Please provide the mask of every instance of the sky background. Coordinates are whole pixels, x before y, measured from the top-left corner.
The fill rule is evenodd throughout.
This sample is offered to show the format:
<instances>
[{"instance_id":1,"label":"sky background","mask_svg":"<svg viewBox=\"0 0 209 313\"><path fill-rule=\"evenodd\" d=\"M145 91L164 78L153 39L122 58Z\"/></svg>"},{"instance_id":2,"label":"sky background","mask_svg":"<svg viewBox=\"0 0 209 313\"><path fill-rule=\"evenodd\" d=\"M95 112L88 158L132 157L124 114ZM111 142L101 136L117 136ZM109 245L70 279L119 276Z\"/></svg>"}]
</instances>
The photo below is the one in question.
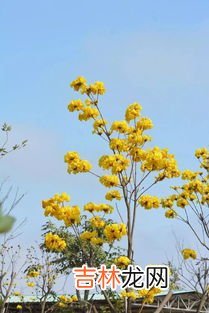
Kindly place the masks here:
<instances>
[{"instance_id":1,"label":"sky background","mask_svg":"<svg viewBox=\"0 0 209 313\"><path fill-rule=\"evenodd\" d=\"M68 150L79 151L82 157L91 161L96 167L98 157L105 152L102 140L91 134L91 123L78 123L76 116L66 111L69 101L78 97L69 87L69 83L79 75L85 76L89 82L104 80L108 93L101 99L103 114L112 119L122 119L126 105L136 101L143 105L143 115L152 118L155 127L150 133L153 137L153 144L168 148L176 156L180 169L188 168L197 169L198 165L193 156L195 149L208 145L209 122L209 0L157 1L121 1L54 1L50 0L38 1L4 1L0 0L0 27L1 31L0 52L1 64L0 74L1 108L0 123L6 122L12 125L11 144L28 138L28 146L24 149L12 154L1 160L1 180L9 176L5 189L12 185L14 192L18 188L20 193L27 193L14 212L19 221L27 217L27 222L22 230L22 235L18 240L25 247L36 241L40 242L41 226L46 220L41 209L41 200L63 191L69 192L73 204L82 205L90 201L101 202L106 191L95 178L88 175L69 176L62 158ZM149 211L140 210L137 218L135 252L136 263L143 265L161 263L176 255L176 238L187 246L195 247L195 243L190 233L185 231L185 227L177 222L163 218L163 209ZM171 182L166 182L152 191L160 196L168 195Z\"/></svg>"}]
</instances>

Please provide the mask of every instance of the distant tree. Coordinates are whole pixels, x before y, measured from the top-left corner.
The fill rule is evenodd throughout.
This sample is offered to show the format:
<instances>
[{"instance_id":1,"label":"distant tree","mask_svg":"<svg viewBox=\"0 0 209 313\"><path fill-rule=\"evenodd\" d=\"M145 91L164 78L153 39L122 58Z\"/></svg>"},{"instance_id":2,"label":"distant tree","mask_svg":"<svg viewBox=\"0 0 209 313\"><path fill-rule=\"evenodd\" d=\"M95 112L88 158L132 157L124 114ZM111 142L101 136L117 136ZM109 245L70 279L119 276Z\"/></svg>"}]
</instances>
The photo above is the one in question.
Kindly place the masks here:
<instances>
[{"instance_id":1,"label":"distant tree","mask_svg":"<svg viewBox=\"0 0 209 313\"><path fill-rule=\"evenodd\" d=\"M8 197L10 195L11 189L7 192L7 194L2 198L4 199L0 199L0 234L10 231L15 221L14 217L9 214L12 210L22 198L23 197L17 198L17 194L9 210L3 211L3 205L5 201ZM0 159L1 159L10 153L16 150L18 150L26 146L27 142L27 140L22 141L20 144L16 144L11 146L8 146L9 138L9 133L11 132L12 128L11 126L5 123L4 123L1 128L1 134L3 138L1 143L0 144ZM3 182L0 187L0 193L1 195L2 187L4 182Z\"/></svg>"}]
</instances>

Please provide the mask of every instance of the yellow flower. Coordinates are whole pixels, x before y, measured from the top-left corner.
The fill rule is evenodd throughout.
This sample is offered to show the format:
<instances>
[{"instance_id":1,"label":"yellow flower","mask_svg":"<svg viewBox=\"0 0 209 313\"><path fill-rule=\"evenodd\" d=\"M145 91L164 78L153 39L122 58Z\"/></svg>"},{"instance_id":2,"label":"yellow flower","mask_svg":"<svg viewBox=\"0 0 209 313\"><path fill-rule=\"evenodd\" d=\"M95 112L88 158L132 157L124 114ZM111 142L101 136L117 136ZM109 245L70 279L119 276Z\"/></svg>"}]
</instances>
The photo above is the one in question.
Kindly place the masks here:
<instances>
[{"instance_id":1,"label":"yellow flower","mask_svg":"<svg viewBox=\"0 0 209 313\"><path fill-rule=\"evenodd\" d=\"M73 174L89 172L91 170L92 166L89 161L85 160L78 160L71 163L68 163L68 170L67 170L69 174Z\"/></svg>"},{"instance_id":2,"label":"yellow flower","mask_svg":"<svg viewBox=\"0 0 209 313\"><path fill-rule=\"evenodd\" d=\"M122 223L120 224L113 223L115 224L110 224L106 226L105 225L104 233L105 237L106 237L108 242L111 242L117 239L118 240L122 238L123 236L127 234L127 232L126 225Z\"/></svg>"},{"instance_id":3,"label":"yellow flower","mask_svg":"<svg viewBox=\"0 0 209 313\"><path fill-rule=\"evenodd\" d=\"M123 121L117 121L113 122L111 127L111 131L115 131L123 134L128 132L129 128L129 126L125 120L121 120Z\"/></svg>"},{"instance_id":4,"label":"yellow flower","mask_svg":"<svg viewBox=\"0 0 209 313\"><path fill-rule=\"evenodd\" d=\"M21 292L17 291L16 291L12 294L15 296L21 296L22 295Z\"/></svg>"},{"instance_id":5,"label":"yellow flower","mask_svg":"<svg viewBox=\"0 0 209 313\"><path fill-rule=\"evenodd\" d=\"M70 112L79 111L83 109L83 104L81 100L79 99L77 100L72 100L68 106L68 109Z\"/></svg>"},{"instance_id":6,"label":"yellow flower","mask_svg":"<svg viewBox=\"0 0 209 313\"><path fill-rule=\"evenodd\" d=\"M62 251L66 248L66 244L65 240L62 239L62 238L55 234L53 234L50 232L45 235L45 246L50 250L58 251Z\"/></svg>"},{"instance_id":7,"label":"yellow flower","mask_svg":"<svg viewBox=\"0 0 209 313\"><path fill-rule=\"evenodd\" d=\"M67 206L62 208L62 219L67 227L73 225L71 224L76 224L80 223L80 208L77 206L73 206L71 207Z\"/></svg>"},{"instance_id":8,"label":"yellow flower","mask_svg":"<svg viewBox=\"0 0 209 313\"><path fill-rule=\"evenodd\" d=\"M39 271L32 270L28 272L27 277L33 277L31 278L36 277L37 277L41 274L40 273Z\"/></svg>"},{"instance_id":9,"label":"yellow flower","mask_svg":"<svg viewBox=\"0 0 209 313\"><path fill-rule=\"evenodd\" d=\"M177 215L176 211L175 211L172 209L168 209L167 211L166 209L165 216L167 218L175 218Z\"/></svg>"},{"instance_id":10,"label":"yellow flower","mask_svg":"<svg viewBox=\"0 0 209 313\"><path fill-rule=\"evenodd\" d=\"M74 294L71 298L73 302L77 302L78 301L78 297L75 295Z\"/></svg>"},{"instance_id":11,"label":"yellow flower","mask_svg":"<svg viewBox=\"0 0 209 313\"><path fill-rule=\"evenodd\" d=\"M126 139L113 138L110 140L110 144L109 145L112 150L116 150L120 152L124 152L128 151L128 143Z\"/></svg>"},{"instance_id":12,"label":"yellow flower","mask_svg":"<svg viewBox=\"0 0 209 313\"><path fill-rule=\"evenodd\" d=\"M142 117L137 123L136 127L142 130L152 129L153 128L153 124L152 120L146 117Z\"/></svg>"},{"instance_id":13,"label":"yellow flower","mask_svg":"<svg viewBox=\"0 0 209 313\"><path fill-rule=\"evenodd\" d=\"M130 122L132 120L140 116L140 111L142 110L142 106L138 103L136 102L132 104L127 107L127 109L125 113L125 117L126 121Z\"/></svg>"},{"instance_id":14,"label":"yellow flower","mask_svg":"<svg viewBox=\"0 0 209 313\"><path fill-rule=\"evenodd\" d=\"M133 161L138 162L142 161L146 159L146 151L142 149L137 147L133 147L130 151L130 155L132 156L133 160Z\"/></svg>"},{"instance_id":15,"label":"yellow flower","mask_svg":"<svg viewBox=\"0 0 209 313\"><path fill-rule=\"evenodd\" d=\"M184 259L186 260L190 258L195 259L197 258L197 253L196 251L191 249L186 248L181 251L181 252Z\"/></svg>"},{"instance_id":16,"label":"yellow flower","mask_svg":"<svg viewBox=\"0 0 209 313\"><path fill-rule=\"evenodd\" d=\"M99 112L97 108L92 108L88 106L86 107L84 107L81 109L82 113L79 113L79 120L82 121L87 121L92 118L95 119L99 116Z\"/></svg>"},{"instance_id":17,"label":"yellow flower","mask_svg":"<svg viewBox=\"0 0 209 313\"><path fill-rule=\"evenodd\" d=\"M103 175L105 176L101 176L99 180L100 180L100 181L104 186L109 188L113 187L117 187L119 185L119 181L118 176L114 175Z\"/></svg>"},{"instance_id":18,"label":"yellow flower","mask_svg":"<svg viewBox=\"0 0 209 313\"><path fill-rule=\"evenodd\" d=\"M73 81L72 81L70 85L75 91L79 91L84 86L86 82L86 79L84 77L80 76L78 77Z\"/></svg>"},{"instance_id":19,"label":"yellow flower","mask_svg":"<svg viewBox=\"0 0 209 313\"><path fill-rule=\"evenodd\" d=\"M91 238L90 242L95 245L100 245L101 246L104 242L104 240L100 238L92 237L94 238Z\"/></svg>"},{"instance_id":20,"label":"yellow flower","mask_svg":"<svg viewBox=\"0 0 209 313\"><path fill-rule=\"evenodd\" d=\"M105 225L105 221L103 220L98 216L94 216L94 217L90 219L90 222L93 227L99 228L103 228Z\"/></svg>"},{"instance_id":21,"label":"yellow flower","mask_svg":"<svg viewBox=\"0 0 209 313\"><path fill-rule=\"evenodd\" d=\"M21 310L23 308L21 304L20 306L19 303L16 307L16 309Z\"/></svg>"},{"instance_id":22,"label":"yellow flower","mask_svg":"<svg viewBox=\"0 0 209 313\"><path fill-rule=\"evenodd\" d=\"M98 235L96 230L92 231L83 231L85 232L81 233L80 238L83 240L92 240L90 239L98 236Z\"/></svg>"},{"instance_id":23,"label":"yellow flower","mask_svg":"<svg viewBox=\"0 0 209 313\"><path fill-rule=\"evenodd\" d=\"M184 207L188 205L188 201L185 199L181 197L179 197L176 203L178 207L184 208L186 208Z\"/></svg>"},{"instance_id":24,"label":"yellow flower","mask_svg":"<svg viewBox=\"0 0 209 313\"><path fill-rule=\"evenodd\" d=\"M107 192L105 196L106 200L107 200L111 201L115 199L116 200L121 200L122 197L119 191L117 190L112 190L108 192Z\"/></svg>"},{"instance_id":25,"label":"yellow flower","mask_svg":"<svg viewBox=\"0 0 209 313\"><path fill-rule=\"evenodd\" d=\"M194 172L190 170L186 170L182 172L182 176L181 176L183 180L191 180L196 179L197 175L198 177L199 172Z\"/></svg>"},{"instance_id":26,"label":"yellow flower","mask_svg":"<svg viewBox=\"0 0 209 313\"><path fill-rule=\"evenodd\" d=\"M161 204L163 208L172 208L173 204L173 200L174 201L170 196L169 198L161 199Z\"/></svg>"},{"instance_id":27,"label":"yellow flower","mask_svg":"<svg viewBox=\"0 0 209 313\"><path fill-rule=\"evenodd\" d=\"M127 257L125 256L122 256L118 257L118 258L114 260L114 262L119 268L123 269L127 267L131 262L131 260Z\"/></svg>"},{"instance_id":28,"label":"yellow flower","mask_svg":"<svg viewBox=\"0 0 209 313\"><path fill-rule=\"evenodd\" d=\"M138 296L136 292L134 291L130 291L128 292L124 290L124 292L123 290L120 294L121 297L125 298L126 297L131 299L134 300L137 298L138 298Z\"/></svg>"},{"instance_id":29,"label":"yellow flower","mask_svg":"<svg viewBox=\"0 0 209 313\"><path fill-rule=\"evenodd\" d=\"M195 156L198 158L202 158L201 157L203 158L209 155L207 154L209 153L207 148L199 148L201 149L197 149L195 152Z\"/></svg>"},{"instance_id":30,"label":"yellow flower","mask_svg":"<svg viewBox=\"0 0 209 313\"><path fill-rule=\"evenodd\" d=\"M84 206L84 210L89 212L92 213L95 211L98 211L98 205L94 203L90 202L85 205Z\"/></svg>"},{"instance_id":31,"label":"yellow flower","mask_svg":"<svg viewBox=\"0 0 209 313\"><path fill-rule=\"evenodd\" d=\"M147 195L143 195L143 197L142 195L138 201L140 205L146 209L157 208L159 208L160 204L160 201L158 197L154 196Z\"/></svg>"},{"instance_id":32,"label":"yellow flower","mask_svg":"<svg viewBox=\"0 0 209 313\"><path fill-rule=\"evenodd\" d=\"M99 204L98 207L98 211L102 211L107 214L112 213L114 209L113 208L111 205L107 204Z\"/></svg>"},{"instance_id":33,"label":"yellow flower","mask_svg":"<svg viewBox=\"0 0 209 313\"><path fill-rule=\"evenodd\" d=\"M104 83L100 81L99 81L95 82L96 83L90 85L88 91L89 92L94 93L92 94L96 94L103 95L104 94L106 90L104 86Z\"/></svg>"},{"instance_id":34,"label":"yellow flower","mask_svg":"<svg viewBox=\"0 0 209 313\"><path fill-rule=\"evenodd\" d=\"M33 282L27 282L27 286L30 287L34 287L35 285L35 283Z\"/></svg>"},{"instance_id":35,"label":"yellow flower","mask_svg":"<svg viewBox=\"0 0 209 313\"><path fill-rule=\"evenodd\" d=\"M106 123L107 125L107 121L102 119L97 119L99 120L95 120L94 124L93 122L93 126L94 130L93 133L96 133L100 135L104 132L105 128Z\"/></svg>"},{"instance_id":36,"label":"yellow flower","mask_svg":"<svg viewBox=\"0 0 209 313\"><path fill-rule=\"evenodd\" d=\"M155 295L160 293L161 291L161 289L160 288L156 288L154 287L149 290L146 289L142 289L138 291L139 296L144 298L143 303L147 303L151 304L155 301L154 300Z\"/></svg>"},{"instance_id":37,"label":"yellow flower","mask_svg":"<svg viewBox=\"0 0 209 313\"><path fill-rule=\"evenodd\" d=\"M66 153L64 157L64 162L66 163L70 163L75 161L79 161L80 159L80 157L78 153L73 151L70 151Z\"/></svg>"}]
</instances>

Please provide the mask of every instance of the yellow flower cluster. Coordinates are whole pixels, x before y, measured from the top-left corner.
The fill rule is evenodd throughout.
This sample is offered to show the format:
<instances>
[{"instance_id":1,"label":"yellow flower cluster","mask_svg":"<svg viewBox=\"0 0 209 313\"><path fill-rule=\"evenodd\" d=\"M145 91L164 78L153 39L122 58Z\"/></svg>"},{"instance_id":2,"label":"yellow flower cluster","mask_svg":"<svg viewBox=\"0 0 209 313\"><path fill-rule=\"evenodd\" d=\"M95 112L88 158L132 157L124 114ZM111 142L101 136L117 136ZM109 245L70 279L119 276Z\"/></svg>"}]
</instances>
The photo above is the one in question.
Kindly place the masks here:
<instances>
[{"instance_id":1,"label":"yellow flower cluster","mask_svg":"<svg viewBox=\"0 0 209 313\"><path fill-rule=\"evenodd\" d=\"M67 305L72 304L70 303L77 302L78 300L78 299L76 295L70 296L69 296L62 295L58 297L59 301L58 302L58 306L61 307L67 307Z\"/></svg>"},{"instance_id":2,"label":"yellow flower cluster","mask_svg":"<svg viewBox=\"0 0 209 313\"><path fill-rule=\"evenodd\" d=\"M156 288L154 287L149 290L145 289L142 289L138 291L139 296L144 298L143 300L143 304L144 303L152 304L154 301L154 297L161 292L161 289L160 288Z\"/></svg>"},{"instance_id":3,"label":"yellow flower cluster","mask_svg":"<svg viewBox=\"0 0 209 313\"><path fill-rule=\"evenodd\" d=\"M117 150L119 152L125 152L129 150L128 141L125 139L116 138L112 138L109 143L110 149L114 150L112 151Z\"/></svg>"},{"instance_id":4,"label":"yellow flower cluster","mask_svg":"<svg viewBox=\"0 0 209 313\"><path fill-rule=\"evenodd\" d=\"M130 161L121 154L115 154L113 155L106 155L102 156L99 160L99 166L104 169L107 170L111 170L112 174L117 174L128 168Z\"/></svg>"},{"instance_id":5,"label":"yellow flower cluster","mask_svg":"<svg viewBox=\"0 0 209 313\"><path fill-rule=\"evenodd\" d=\"M93 133L95 133L99 135L102 135L103 134L105 130L105 126L107 123L107 121L102 119L98 119L94 121L93 126Z\"/></svg>"},{"instance_id":6,"label":"yellow flower cluster","mask_svg":"<svg viewBox=\"0 0 209 313\"><path fill-rule=\"evenodd\" d=\"M113 223L114 224L109 224L105 226L104 230L104 234L107 239L108 242L113 242L114 240L118 240L122 238L123 236L127 234L127 232L126 225L122 223L121 224Z\"/></svg>"},{"instance_id":7,"label":"yellow flower cluster","mask_svg":"<svg viewBox=\"0 0 209 313\"><path fill-rule=\"evenodd\" d=\"M70 85L75 91L79 91L80 90L84 87L86 83L86 79L84 77L80 76L78 77L73 81L72 81Z\"/></svg>"},{"instance_id":8,"label":"yellow flower cluster","mask_svg":"<svg viewBox=\"0 0 209 313\"><path fill-rule=\"evenodd\" d=\"M106 187L109 188L113 187L117 187L119 184L119 180L118 176L114 175L103 175L105 176L101 176L99 180L101 183L102 184Z\"/></svg>"},{"instance_id":9,"label":"yellow flower cluster","mask_svg":"<svg viewBox=\"0 0 209 313\"><path fill-rule=\"evenodd\" d=\"M30 287L34 287L35 285L35 283L33 282L27 282L27 286Z\"/></svg>"},{"instance_id":10,"label":"yellow flower cluster","mask_svg":"<svg viewBox=\"0 0 209 313\"><path fill-rule=\"evenodd\" d=\"M128 123L124 120L120 121L114 121L111 126L111 132L115 131L119 133L124 134L128 133L129 129L129 127Z\"/></svg>"},{"instance_id":11,"label":"yellow flower cluster","mask_svg":"<svg viewBox=\"0 0 209 313\"><path fill-rule=\"evenodd\" d=\"M86 240L91 242L94 245L101 245L105 242L104 241L103 239L98 237L98 234L96 230L92 231L86 231L82 233L81 233L80 237L82 240Z\"/></svg>"},{"instance_id":12,"label":"yellow flower cluster","mask_svg":"<svg viewBox=\"0 0 209 313\"><path fill-rule=\"evenodd\" d=\"M42 202L42 206L45 210L45 216L52 216L59 220L62 220L65 224L67 226L71 226L72 224L76 224L80 223L80 208L77 206L72 206L72 207L64 205L64 202L69 202L70 198L69 194L63 193L59 194L56 194L51 198L47 200L43 200Z\"/></svg>"},{"instance_id":13,"label":"yellow flower cluster","mask_svg":"<svg viewBox=\"0 0 209 313\"><path fill-rule=\"evenodd\" d=\"M133 291L125 291L125 290L121 292L120 295L120 296L124 298L128 298L134 300L138 298L139 296L136 292L132 290Z\"/></svg>"},{"instance_id":14,"label":"yellow flower cluster","mask_svg":"<svg viewBox=\"0 0 209 313\"><path fill-rule=\"evenodd\" d=\"M22 296L22 293L18 291L16 291L12 294L15 296Z\"/></svg>"},{"instance_id":15,"label":"yellow flower cluster","mask_svg":"<svg viewBox=\"0 0 209 313\"><path fill-rule=\"evenodd\" d=\"M186 260L190 258L195 259L197 258L197 252L195 250L186 248L181 251L181 252L184 259Z\"/></svg>"},{"instance_id":16,"label":"yellow flower cluster","mask_svg":"<svg viewBox=\"0 0 209 313\"><path fill-rule=\"evenodd\" d=\"M170 198L172 197L166 197L168 198L161 199L161 204L163 208L167 208L171 209L173 206L174 200Z\"/></svg>"},{"instance_id":17,"label":"yellow flower cluster","mask_svg":"<svg viewBox=\"0 0 209 313\"><path fill-rule=\"evenodd\" d=\"M177 215L176 211L172 209L169 209L165 211L165 217L168 218L175 218Z\"/></svg>"},{"instance_id":18,"label":"yellow flower cluster","mask_svg":"<svg viewBox=\"0 0 209 313\"><path fill-rule=\"evenodd\" d=\"M107 192L105 196L106 200L112 201L113 200L121 200L122 198L122 197L119 191L117 190L112 190L108 192Z\"/></svg>"},{"instance_id":19,"label":"yellow flower cluster","mask_svg":"<svg viewBox=\"0 0 209 313\"><path fill-rule=\"evenodd\" d=\"M138 201L140 205L146 209L159 208L160 206L160 199L158 197L149 195L142 195L139 199Z\"/></svg>"},{"instance_id":20,"label":"yellow flower cluster","mask_svg":"<svg viewBox=\"0 0 209 313\"><path fill-rule=\"evenodd\" d=\"M142 109L142 107L139 103L135 102L135 103L129 105L126 110L125 115L125 117L126 121L130 122L131 120L135 119L140 116L140 113Z\"/></svg>"},{"instance_id":21,"label":"yellow flower cluster","mask_svg":"<svg viewBox=\"0 0 209 313\"><path fill-rule=\"evenodd\" d=\"M147 141L151 141L152 139L152 137L148 135L143 135L141 130L139 129L131 128L129 131L128 139L128 143L135 148L136 145L141 146L143 146Z\"/></svg>"},{"instance_id":22,"label":"yellow flower cluster","mask_svg":"<svg viewBox=\"0 0 209 313\"><path fill-rule=\"evenodd\" d=\"M131 261L128 257L124 256L121 256L117 258L114 260L114 262L119 268L123 269L127 267L131 262Z\"/></svg>"},{"instance_id":23,"label":"yellow flower cluster","mask_svg":"<svg viewBox=\"0 0 209 313\"><path fill-rule=\"evenodd\" d=\"M99 116L99 112L97 108L93 108L88 106L81 108L81 111L83 112L79 113L79 120L82 121L88 121L90 119L95 119Z\"/></svg>"},{"instance_id":24,"label":"yellow flower cluster","mask_svg":"<svg viewBox=\"0 0 209 313\"><path fill-rule=\"evenodd\" d=\"M68 109L70 112L79 111L83 109L84 105L80 99L76 100L73 100L69 103L68 108Z\"/></svg>"},{"instance_id":25,"label":"yellow flower cluster","mask_svg":"<svg viewBox=\"0 0 209 313\"><path fill-rule=\"evenodd\" d=\"M64 240L56 234L53 234L50 232L45 235L45 244L46 248L53 251L57 251L59 252L65 250L66 246L66 244L65 240Z\"/></svg>"},{"instance_id":26,"label":"yellow flower cluster","mask_svg":"<svg viewBox=\"0 0 209 313\"><path fill-rule=\"evenodd\" d=\"M27 277L30 278L32 278L40 276L40 272L39 271L31 270L27 273Z\"/></svg>"},{"instance_id":27,"label":"yellow flower cluster","mask_svg":"<svg viewBox=\"0 0 209 313\"><path fill-rule=\"evenodd\" d=\"M152 120L146 117L141 117L137 123L136 128L142 130L142 131L150 129L152 129L154 125L153 124Z\"/></svg>"},{"instance_id":28,"label":"yellow flower cluster","mask_svg":"<svg viewBox=\"0 0 209 313\"><path fill-rule=\"evenodd\" d=\"M105 222L102 218L98 216L95 216L93 217L89 220L92 226L98 228L103 228L105 226Z\"/></svg>"},{"instance_id":29,"label":"yellow flower cluster","mask_svg":"<svg viewBox=\"0 0 209 313\"><path fill-rule=\"evenodd\" d=\"M150 151L146 151L146 155L141 167L142 172L143 171L163 171L158 175L157 180L161 180L165 178L169 178L178 177L180 174L179 170L178 170L176 161L173 155L168 153L168 149L161 149L158 147L153 147L155 148L148 150Z\"/></svg>"},{"instance_id":30,"label":"yellow flower cluster","mask_svg":"<svg viewBox=\"0 0 209 313\"><path fill-rule=\"evenodd\" d=\"M104 94L106 90L103 82L97 81L93 84L87 85L86 80L84 77L79 77L73 81L70 85L75 91L79 91L81 94L85 94L90 98L83 103L80 99L71 101L69 105L68 104L68 108L69 112L80 111L79 116L78 116L80 121L87 121L90 119L94 119L94 120L100 115L99 110L96 108L98 100L93 100L92 96L96 95L96 96ZM100 134L102 127L103 126L105 125L105 121L101 121L103 122L98 122L94 124L94 128L96 133ZM97 129L101 128L100 130Z\"/></svg>"},{"instance_id":31,"label":"yellow flower cluster","mask_svg":"<svg viewBox=\"0 0 209 313\"><path fill-rule=\"evenodd\" d=\"M197 178L197 176L201 173L199 172L194 172L190 170L186 170L182 172L181 177L183 180L193 180Z\"/></svg>"},{"instance_id":32,"label":"yellow flower cluster","mask_svg":"<svg viewBox=\"0 0 209 313\"><path fill-rule=\"evenodd\" d=\"M16 307L16 309L21 310L22 310L23 306L22 308L22 305L18 304Z\"/></svg>"},{"instance_id":33,"label":"yellow flower cluster","mask_svg":"<svg viewBox=\"0 0 209 313\"><path fill-rule=\"evenodd\" d=\"M73 173L74 174L88 172L91 170L92 166L87 160L81 160L79 154L76 152L74 152L70 151L65 154L64 158L65 164L66 162L68 166L68 170L67 170L69 174Z\"/></svg>"},{"instance_id":34,"label":"yellow flower cluster","mask_svg":"<svg viewBox=\"0 0 209 313\"><path fill-rule=\"evenodd\" d=\"M177 186L171 187L178 193L172 195L166 199L160 201L163 207L171 208L174 204L178 207L182 208L186 208L186 206L195 207L199 207L202 205L209 205L209 178L207 166L207 160L209 155L209 151L205 148L195 150L195 156L200 160L200 166L205 169L207 173L205 175L203 172L187 170L183 171L181 177L182 179L188 181L181 186ZM166 217L168 217L168 214L174 214L176 217L176 213L174 210L173 213L171 212L166 213ZM167 204L170 203L170 206Z\"/></svg>"},{"instance_id":35,"label":"yellow flower cluster","mask_svg":"<svg viewBox=\"0 0 209 313\"><path fill-rule=\"evenodd\" d=\"M209 171L209 150L206 148L200 148L195 151L195 156L200 160L201 164L201 168L203 168L208 171Z\"/></svg>"},{"instance_id":36,"label":"yellow flower cluster","mask_svg":"<svg viewBox=\"0 0 209 313\"><path fill-rule=\"evenodd\" d=\"M108 204L98 204L91 202L90 202L85 205L84 206L84 210L90 212L90 213L97 212L102 212L107 214L112 213L114 209L113 208L113 207Z\"/></svg>"},{"instance_id":37,"label":"yellow flower cluster","mask_svg":"<svg viewBox=\"0 0 209 313\"><path fill-rule=\"evenodd\" d=\"M146 151L142 149L137 147L133 147L130 151L130 155L132 156L133 161L138 162L144 161L146 158Z\"/></svg>"}]
</instances>

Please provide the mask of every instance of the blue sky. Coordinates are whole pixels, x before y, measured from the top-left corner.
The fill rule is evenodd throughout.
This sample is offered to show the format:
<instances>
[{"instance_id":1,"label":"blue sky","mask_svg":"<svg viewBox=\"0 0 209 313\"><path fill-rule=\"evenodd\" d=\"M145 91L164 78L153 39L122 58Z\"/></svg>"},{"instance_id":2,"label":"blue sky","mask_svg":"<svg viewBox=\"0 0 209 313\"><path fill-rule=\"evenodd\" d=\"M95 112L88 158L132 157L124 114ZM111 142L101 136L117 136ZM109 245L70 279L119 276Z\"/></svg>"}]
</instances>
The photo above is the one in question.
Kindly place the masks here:
<instances>
[{"instance_id":1,"label":"blue sky","mask_svg":"<svg viewBox=\"0 0 209 313\"><path fill-rule=\"evenodd\" d=\"M1 178L10 177L8 185L12 185L26 195L15 212L19 220L28 217L20 241L25 246L40 238L40 228L44 221L40 204L41 200L49 197L55 193L65 191L71 194L72 203L81 205L89 201L100 201L105 193L104 188L100 187L94 177L86 176L68 176L62 156L69 150L78 150L84 158L90 159L96 166L96 158L103 153L103 145L97 137L92 137L90 125L78 123L75 116L69 114L66 108L70 100L77 97L69 87L69 83L79 75L83 75L90 81L101 80L105 82L107 93L102 100L104 114L109 118L121 119L126 106L136 100L143 105L143 115L148 116L153 120L155 127L151 134L153 138L153 144L168 148L177 157L180 168L196 168L197 164L192 155L196 148L208 145L209 121L209 58L209 1L107 1L25 1L0 1L1 57L0 83L1 95L1 112L0 121L12 124L14 131L10 141L17 142L26 138L29 142L25 149L9 156L1 161ZM193 244L192 237L184 231L184 226L172 221L164 220L162 210L146 212L142 211L138 215L136 235L136 260L143 265L165 261L167 254L175 255L175 240L173 234L174 230L179 240L189 245ZM168 182L152 191L163 195L168 194Z\"/></svg>"}]
</instances>

